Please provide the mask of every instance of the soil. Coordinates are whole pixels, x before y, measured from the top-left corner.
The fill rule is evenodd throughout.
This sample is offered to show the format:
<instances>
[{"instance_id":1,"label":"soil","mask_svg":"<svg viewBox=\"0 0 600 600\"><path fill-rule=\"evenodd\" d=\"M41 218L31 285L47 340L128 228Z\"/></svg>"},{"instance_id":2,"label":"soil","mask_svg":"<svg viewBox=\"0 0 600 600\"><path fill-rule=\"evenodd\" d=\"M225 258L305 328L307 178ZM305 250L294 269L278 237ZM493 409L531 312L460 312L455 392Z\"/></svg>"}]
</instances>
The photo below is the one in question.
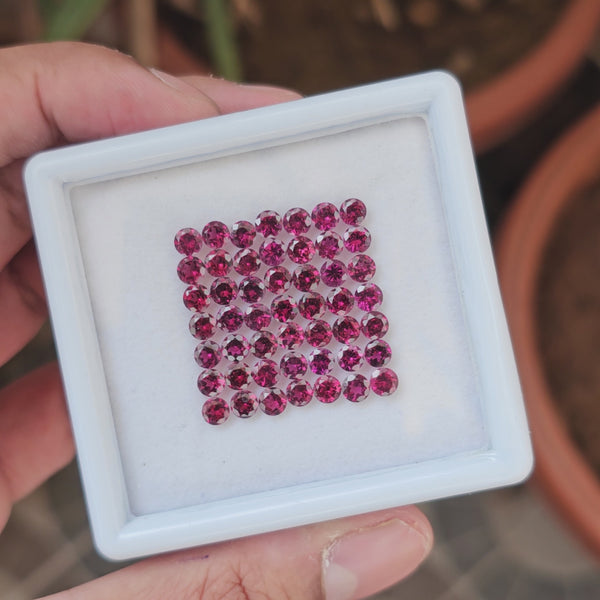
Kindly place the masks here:
<instances>
[{"instance_id":1,"label":"soil","mask_svg":"<svg viewBox=\"0 0 600 600\"><path fill-rule=\"evenodd\" d=\"M554 233L547 249L538 287L538 336L547 378L557 405L576 443L600 477L600 180L587 190L567 208Z\"/></svg>"}]
</instances>

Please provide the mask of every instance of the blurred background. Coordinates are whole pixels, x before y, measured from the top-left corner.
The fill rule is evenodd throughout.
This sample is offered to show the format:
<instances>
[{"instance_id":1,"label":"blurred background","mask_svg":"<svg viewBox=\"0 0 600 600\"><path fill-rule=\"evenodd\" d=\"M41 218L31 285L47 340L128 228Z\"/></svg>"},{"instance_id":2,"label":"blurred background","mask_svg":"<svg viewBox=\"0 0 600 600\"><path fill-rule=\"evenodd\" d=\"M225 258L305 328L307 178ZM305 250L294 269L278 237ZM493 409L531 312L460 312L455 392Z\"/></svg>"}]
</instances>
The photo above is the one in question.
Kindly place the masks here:
<instances>
[{"instance_id":1,"label":"blurred background","mask_svg":"<svg viewBox=\"0 0 600 600\"><path fill-rule=\"evenodd\" d=\"M210 73L232 79L289 86L307 95L431 69L447 69L462 82L485 206L532 429L537 464L533 479L524 486L428 503L422 507L433 522L438 542L428 562L408 580L376 597L457 600L594 599L600 595L600 219L600 0L175 0L0 0L0 45L74 38L113 47L133 55L142 63L176 74ZM16 506L0 541L0 596L7 600L25 600L71 587L122 566L104 562L92 547L76 466L72 464ZM55 356L48 324L23 352L0 369L1 386Z\"/></svg>"}]
</instances>

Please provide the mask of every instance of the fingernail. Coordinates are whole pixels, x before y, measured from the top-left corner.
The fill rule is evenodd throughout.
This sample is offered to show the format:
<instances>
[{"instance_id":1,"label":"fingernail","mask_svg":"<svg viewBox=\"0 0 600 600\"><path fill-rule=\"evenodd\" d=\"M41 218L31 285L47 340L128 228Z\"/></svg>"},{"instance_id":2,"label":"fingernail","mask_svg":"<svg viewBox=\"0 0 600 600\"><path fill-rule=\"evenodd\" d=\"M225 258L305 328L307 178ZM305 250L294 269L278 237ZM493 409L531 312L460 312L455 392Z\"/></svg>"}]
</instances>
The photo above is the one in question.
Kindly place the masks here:
<instances>
[{"instance_id":1,"label":"fingernail","mask_svg":"<svg viewBox=\"0 0 600 600\"><path fill-rule=\"evenodd\" d=\"M150 68L149 71L160 80L165 84L179 91L188 92L194 88L185 82L174 76L154 68Z\"/></svg>"},{"instance_id":2,"label":"fingernail","mask_svg":"<svg viewBox=\"0 0 600 600\"><path fill-rule=\"evenodd\" d=\"M301 94L295 91L288 89L275 86L274 86L240 83L237 85L248 91L260 95L272 96L277 95L283 100L289 101L304 98Z\"/></svg>"},{"instance_id":3,"label":"fingernail","mask_svg":"<svg viewBox=\"0 0 600 600\"><path fill-rule=\"evenodd\" d=\"M399 519L394 519L372 527L348 534L335 541L325 552L323 558L323 589L326 600L352 600L366 597L397 582L415 569L429 553L432 545L432 535L429 526L424 523L408 523Z\"/></svg>"}]
</instances>

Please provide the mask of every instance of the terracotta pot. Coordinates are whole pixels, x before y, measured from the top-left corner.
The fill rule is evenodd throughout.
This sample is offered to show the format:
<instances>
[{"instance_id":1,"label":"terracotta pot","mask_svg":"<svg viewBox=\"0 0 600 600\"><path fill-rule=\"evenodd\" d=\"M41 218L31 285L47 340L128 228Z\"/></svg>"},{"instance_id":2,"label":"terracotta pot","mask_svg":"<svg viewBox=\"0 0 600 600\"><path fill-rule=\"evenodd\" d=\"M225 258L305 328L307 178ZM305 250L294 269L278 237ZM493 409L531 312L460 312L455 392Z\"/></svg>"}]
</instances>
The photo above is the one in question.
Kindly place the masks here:
<instances>
[{"instance_id":1,"label":"terracotta pot","mask_svg":"<svg viewBox=\"0 0 600 600\"><path fill-rule=\"evenodd\" d=\"M597 180L600 169L600 105L562 137L536 168L516 199L496 240L496 254L499 277L531 427L536 460L535 476L549 498L587 545L600 557L600 480L573 442L554 404L551 391L545 376L536 336L536 302L538 279L548 242L561 213L581 191Z\"/></svg>"},{"instance_id":2,"label":"terracotta pot","mask_svg":"<svg viewBox=\"0 0 600 600\"><path fill-rule=\"evenodd\" d=\"M471 136L476 152L480 153L509 138L532 119L546 101L561 88L582 62L594 38L600 23L600 3L596 0L571 0L550 32L527 56L488 83L468 94L466 101Z\"/></svg>"}]
</instances>

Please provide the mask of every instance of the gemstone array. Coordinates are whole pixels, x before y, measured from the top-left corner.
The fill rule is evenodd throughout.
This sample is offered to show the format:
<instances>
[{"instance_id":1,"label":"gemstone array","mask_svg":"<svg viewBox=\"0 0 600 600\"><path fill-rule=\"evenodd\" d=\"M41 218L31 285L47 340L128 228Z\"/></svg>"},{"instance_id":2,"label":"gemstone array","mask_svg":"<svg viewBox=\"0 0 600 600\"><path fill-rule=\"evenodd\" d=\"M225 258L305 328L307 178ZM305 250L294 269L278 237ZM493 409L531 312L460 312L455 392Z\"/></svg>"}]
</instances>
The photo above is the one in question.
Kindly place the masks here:
<instances>
[{"instance_id":1,"label":"gemstone array","mask_svg":"<svg viewBox=\"0 0 600 600\"><path fill-rule=\"evenodd\" d=\"M201 371L197 380L198 390L206 397L202 409L203 418L211 425L223 424L232 414L240 418L249 418L260 410L266 415L280 415L288 405L303 407L314 399L327 405L342 397L353 403L360 402L372 393L381 396L393 395L398 386L398 376L388 365L392 357L391 346L383 339L389 328L387 317L379 309L383 302L383 291L372 280L376 272L376 262L365 253L373 243L371 234L364 224L368 208L360 199L350 198L338 207L328 202L318 203L311 212L299 207L291 208L282 216L274 210L263 210L253 222L241 219L230 228L220 221L209 221L200 231L187 227L176 233L174 247L183 256L177 267L177 276L186 285L182 303L192 313L189 325L190 334L198 340L193 356Z\"/></svg>"}]
</instances>

